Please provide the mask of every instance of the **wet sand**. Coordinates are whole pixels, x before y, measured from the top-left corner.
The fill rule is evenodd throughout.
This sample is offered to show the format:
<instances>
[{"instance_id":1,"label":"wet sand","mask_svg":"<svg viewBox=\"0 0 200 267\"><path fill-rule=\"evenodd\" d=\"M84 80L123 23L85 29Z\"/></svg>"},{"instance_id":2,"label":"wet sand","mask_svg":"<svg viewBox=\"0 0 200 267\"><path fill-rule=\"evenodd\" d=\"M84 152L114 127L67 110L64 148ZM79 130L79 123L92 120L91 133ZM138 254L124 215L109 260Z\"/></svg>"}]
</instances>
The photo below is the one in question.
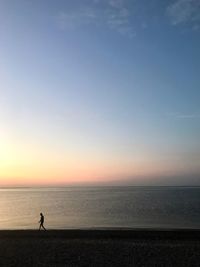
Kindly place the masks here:
<instances>
[{"instance_id":1,"label":"wet sand","mask_svg":"<svg viewBox=\"0 0 200 267\"><path fill-rule=\"evenodd\" d=\"M19 266L45 266L49 267L62 266L118 266L122 267L127 266L164 266L168 267L173 266L186 266L191 267L200 266L200 231L173 230L160 231L162 230L110 230L64 230L36 231L32 230L0 231L0 267Z\"/></svg>"}]
</instances>

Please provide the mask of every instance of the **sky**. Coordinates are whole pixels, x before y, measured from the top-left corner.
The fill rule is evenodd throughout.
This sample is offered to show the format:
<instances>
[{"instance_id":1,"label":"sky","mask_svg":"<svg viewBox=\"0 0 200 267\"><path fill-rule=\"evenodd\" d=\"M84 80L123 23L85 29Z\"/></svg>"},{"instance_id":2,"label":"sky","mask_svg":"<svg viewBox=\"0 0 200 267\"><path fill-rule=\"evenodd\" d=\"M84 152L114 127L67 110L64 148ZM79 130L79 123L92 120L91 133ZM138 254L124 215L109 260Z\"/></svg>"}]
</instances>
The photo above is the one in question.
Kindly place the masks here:
<instances>
[{"instance_id":1,"label":"sky","mask_svg":"<svg viewBox=\"0 0 200 267\"><path fill-rule=\"evenodd\" d=\"M136 185L200 185L200 52L200 0L194 0L73 0L0 0L0 186L31 185L83 185L87 184Z\"/></svg>"}]
</instances>

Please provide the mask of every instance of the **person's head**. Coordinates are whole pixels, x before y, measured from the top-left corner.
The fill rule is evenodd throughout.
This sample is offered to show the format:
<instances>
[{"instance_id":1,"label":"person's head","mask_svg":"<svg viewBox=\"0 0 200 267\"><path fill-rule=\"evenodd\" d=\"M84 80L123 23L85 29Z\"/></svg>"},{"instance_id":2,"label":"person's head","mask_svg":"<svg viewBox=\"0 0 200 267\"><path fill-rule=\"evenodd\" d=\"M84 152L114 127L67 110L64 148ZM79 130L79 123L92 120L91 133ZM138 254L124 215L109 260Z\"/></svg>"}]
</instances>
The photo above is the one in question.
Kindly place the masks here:
<instances>
[{"instance_id":1,"label":"person's head","mask_svg":"<svg viewBox=\"0 0 200 267\"><path fill-rule=\"evenodd\" d=\"M40 212L40 216L43 216L42 212L41 214Z\"/></svg>"}]
</instances>

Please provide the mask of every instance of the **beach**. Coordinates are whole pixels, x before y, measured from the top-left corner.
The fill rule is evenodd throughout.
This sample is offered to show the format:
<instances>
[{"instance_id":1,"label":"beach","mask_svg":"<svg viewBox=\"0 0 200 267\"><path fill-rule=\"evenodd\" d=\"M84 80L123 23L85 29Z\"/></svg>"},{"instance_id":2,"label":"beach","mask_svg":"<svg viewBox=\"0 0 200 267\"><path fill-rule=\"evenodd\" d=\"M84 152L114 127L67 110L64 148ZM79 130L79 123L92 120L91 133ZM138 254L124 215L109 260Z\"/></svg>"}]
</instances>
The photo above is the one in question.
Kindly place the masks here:
<instances>
[{"instance_id":1,"label":"beach","mask_svg":"<svg viewBox=\"0 0 200 267\"><path fill-rule=\"evenodd\" d=\"M51 230L47 231L25 230L8 230L0 231L0 266L46 266L50 267L57 266L136 266L199 266L200 258L200 230L162 230L140 229L135 230L131 229L91 229L89 230Z\"/></svg>"}]
</instances>

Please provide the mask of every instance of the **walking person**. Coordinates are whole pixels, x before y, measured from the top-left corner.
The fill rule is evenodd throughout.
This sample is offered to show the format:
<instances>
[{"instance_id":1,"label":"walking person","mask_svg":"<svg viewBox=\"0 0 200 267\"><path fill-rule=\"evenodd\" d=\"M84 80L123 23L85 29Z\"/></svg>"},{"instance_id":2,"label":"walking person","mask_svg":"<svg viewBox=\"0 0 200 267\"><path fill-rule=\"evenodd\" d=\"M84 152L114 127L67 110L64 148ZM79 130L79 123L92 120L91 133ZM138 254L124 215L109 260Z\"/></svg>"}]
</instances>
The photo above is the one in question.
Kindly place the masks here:
<instances>
[{"instance_id":1,"label":"walking person","mask_svg":"<svg viewBox=\"0 0 200 267\"><path fill-rule=\"evenodd\" d=\"M44 226L44 216L41 212L40 214L40 221L37 223L40 223L39 229L40 231L42 227L45 231L46 229Z\"/></svg>"}]
</instances>

